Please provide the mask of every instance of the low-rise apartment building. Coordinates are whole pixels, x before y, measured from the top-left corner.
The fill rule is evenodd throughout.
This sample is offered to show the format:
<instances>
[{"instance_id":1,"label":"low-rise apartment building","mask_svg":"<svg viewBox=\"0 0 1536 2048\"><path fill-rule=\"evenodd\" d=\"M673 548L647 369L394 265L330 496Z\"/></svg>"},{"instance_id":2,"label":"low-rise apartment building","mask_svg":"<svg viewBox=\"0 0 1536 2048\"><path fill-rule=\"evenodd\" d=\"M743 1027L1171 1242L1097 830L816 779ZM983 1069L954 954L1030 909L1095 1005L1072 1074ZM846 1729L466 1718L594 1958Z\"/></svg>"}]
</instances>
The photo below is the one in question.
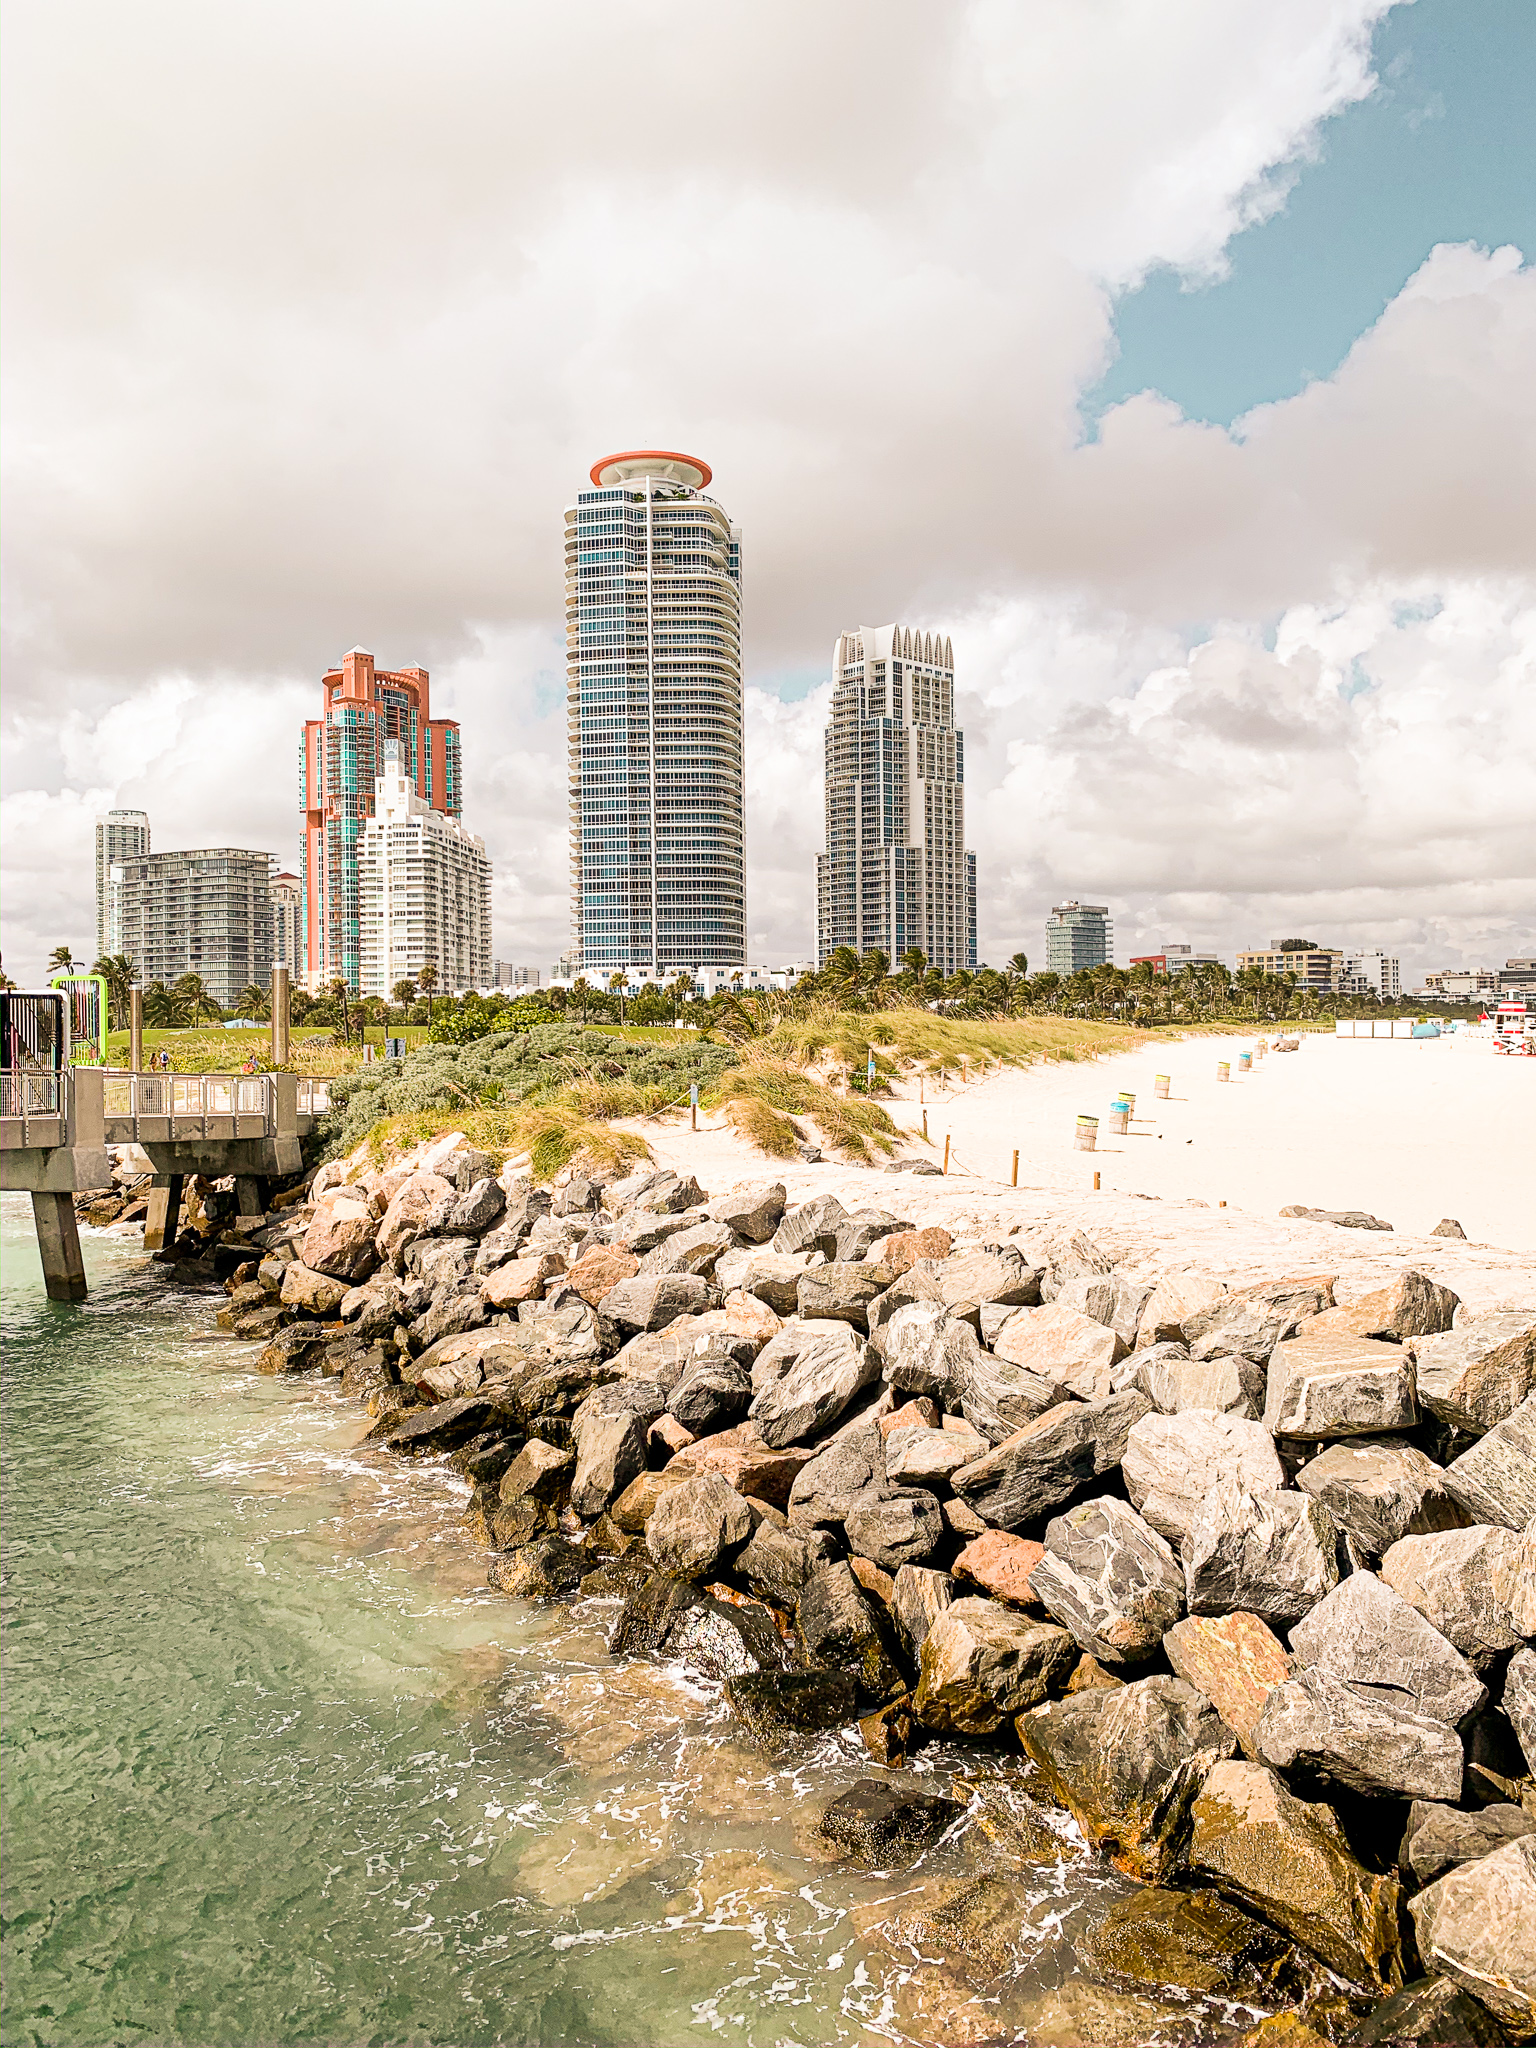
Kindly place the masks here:
<instances>
[{"instance_id":1,"label":"low-rise apartment building","mask_svg":"<svg viewBox=\"0 0 1536 2048\"><path fill-rule=\"evenodd\" d=\"M1237 956L1237 972L1252 968L1274 976L1295 975L1299 986L1319 992L1332 993L1338 989L1346 957L1342 950L1319 947L1309 941L1272 941L1270 948L1240 951Z\"/></svg>"}]
</instances>

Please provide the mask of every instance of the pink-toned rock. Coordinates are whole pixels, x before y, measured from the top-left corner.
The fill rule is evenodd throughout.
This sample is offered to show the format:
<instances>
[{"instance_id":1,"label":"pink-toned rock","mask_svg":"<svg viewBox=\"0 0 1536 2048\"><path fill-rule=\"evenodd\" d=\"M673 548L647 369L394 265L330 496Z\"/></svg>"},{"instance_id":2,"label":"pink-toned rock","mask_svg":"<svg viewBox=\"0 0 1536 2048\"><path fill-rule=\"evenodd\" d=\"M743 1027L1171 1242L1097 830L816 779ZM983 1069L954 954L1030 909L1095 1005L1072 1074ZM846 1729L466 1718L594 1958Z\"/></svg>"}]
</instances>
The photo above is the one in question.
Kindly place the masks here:
<instances>
[{"instance_id":1,"label":"pink-toned rock","mask_svg":"<svg viewBox=\"0 0 1536 2048\"><path fill-rule=\"evenodd\" d=\"M782 1509L787 1507L791 1487L799 1471L817 1452L798 1446L775 1451L764 1444L755 1424L749 1421L691 1444L673 1456L665 1470L691 1476L710 1471L718 1473L742 1496L762 1500Z\"/></svg>"},{"instance_id":2,"label":"pink-toned rock","mask_svg":"<svg viewBox=\"0 0 1536 2048\"><path fill-rule=\"evenodd\" d=\"M621 1280L631 1277L639 1271L639 1260L636 1255L618 1246L595 1244L589 1246L569 1269L568 1282L591 1306L597 1307L608 1291Z\"/></svg>"},{"instance_id":3,"label":"pink-toned rock","mask_svg":"<svg viewBox=\"0 0 1536 2048\"><path fill-rule=\"evenodd\" d=\"M747 1339L761 1351L783 1327L783 1319L764 1301L739 1289L727 1294L722 1310L717 1312L722 1317L721 1328L726 1334Z\"/></svg>"},{"instance_id":4,"label":"pink-toned rock","mask_svg":"<svg viewBox=\"0 0 1536 2048\"><path fill-rule=\"evenodd\" d=\"M368 1200L338 1190L320 1204L299 1247L299 1260L310 1269L339 1279L356 1280L371 1272L375 1263L374 1239L377 1223Z\"/></svg>"},{"instance_id":5,"label":"pink-toned rock","mask_svg":"<svg viewBox=\"0 0 1536 2048\"><path fill-rule=\"evenodd\" d=\"M926 1228L897 1232L886 1238L881 1246L881 1262L890 1267L898 1277L908 1271L915 1262L922 1259L939 1260L948 1258L952 1250L952 1237L948 1231L937 1225Z\"/></svg>"},{"instance_id":6,"label":"pink-toned rock","mask_svg":"<svg viewBox=\"0 0 1536 2048\"><path fill-rule=\"evenodd\" d=\"M463 1132L449 1132L431 1141L423 1148L419 1170L441 1174L456 1153L467 1148L467 1141Z\"/></svg>"},{"instance_id":7,"label":"pink-toned rock","mask_svg":"<svg viewBox=\"0 0 1536 2048\"><path fill-rule=\"evenodd\" d=\"M664 1413L650 1425L648 1432L648 1446L652 1453L668 1460L696 1441L694 1434L672 1415Z\"/></svg>"},{"instance_id":8,"label":"pink-toned rock","mask_svg":"<svg viewBox=\"0 0 1536 2048\"><path fill-rule=\"evenodd\" d=\"M309 1187L309 1199L318 1206L324 1197L344 1184L348 1177L346 1161L334 1160L321 1165Z\"/></svg>"},{"instance_id":9,"label":"pink-toned rock","mask_svg":"<svg viewBox=\"0 0 1536 2048\"><path fill-rule=\"evenodd\" d=\"M418 1233L424 1219L438 1201L452 1191L449 1183L436 1173L417 1171L404 1180L392 1195L377 1233L377 1246L380 1257L385 1260L392 1259L410 1237Z\"/></svg>"},{"instance_id":10,"label":"pink-toned rock","mask_svg":"<svg viewBox=\"0 0 1536 2048\"><path fill-rule=\"evenodd\" d=\"M1111 1392L1110 1370L1127 1352L1119 1332L1057 1301L1038 1308L1019 1308L1003 1325L992 1342L996 1356L1037 1374L1086 1400L1106 1398Z\"/></svg>"},{"instance_id":11,"label":"pink-toned rock","mask_svg":"<svg viewBox=\"0 0 1536 2048\"><path fill-rule=\"evenodd\" d=\"M558 1252L544 1251L511 1261L495 1269L483 1279L481 1291L484 1299L492 1309L506 1309L527 1301L542 1299L546 1282L565 1273L565 1261Z\"/></svg>"},{"instance_id":12,"label":"pink-toned rock","mask_svg":"<svg viewBox=\"0 0 1536 2048\"><path fill-rule=\"evenodd\" d=\"M992 1597L1023 1607L1040 1605L1029 1583L1030 1574L1046 1553L1043 1544L1002 1531L989 1529L962 1549L951 1570L954 1578L973 1584Z\"/></svg>"},{"instance_id":13,"label":"pink-toned rock","mask_svg":"<svg viewBox=\"0 0 1536 2048\"><path fill-rule=\"evenodd\" d=\"M878 1425L882 1438L888 1438L898 1430L917 1427L937 1428L941 1420L937 1404L928 1396L921 1396L879 1418Z\"/></svg>"},{"instance_id":14,"label":"pink-toned rock","mask_svg":"<svg viewBox=\"0 0 1536 2048\"><path fill-rule=\"evenodd\" d=\"M894 1579L871 1560L855 1555L850 1555L849 1564L855 1578L862 1587L888 1611L892 1608L894 1597Z\"/></svg>"},{"instance_id":15,"label":"pink-toned rock","mask_svg":"<svg viewBox=\"0 0 1536 2048\"><path fill-rule=\"evenodd\" d=\"M1250 1757L1258 1758L1252 1738L1270 1689L1291 1677L1290 1660L1279 1640L1258 1616L1237 1610L1222 1617L1191 1616L1179 1622L1164 1635L1162 1647L1175 1674L1205 1694Z\"/></svg>"}]
</instances>

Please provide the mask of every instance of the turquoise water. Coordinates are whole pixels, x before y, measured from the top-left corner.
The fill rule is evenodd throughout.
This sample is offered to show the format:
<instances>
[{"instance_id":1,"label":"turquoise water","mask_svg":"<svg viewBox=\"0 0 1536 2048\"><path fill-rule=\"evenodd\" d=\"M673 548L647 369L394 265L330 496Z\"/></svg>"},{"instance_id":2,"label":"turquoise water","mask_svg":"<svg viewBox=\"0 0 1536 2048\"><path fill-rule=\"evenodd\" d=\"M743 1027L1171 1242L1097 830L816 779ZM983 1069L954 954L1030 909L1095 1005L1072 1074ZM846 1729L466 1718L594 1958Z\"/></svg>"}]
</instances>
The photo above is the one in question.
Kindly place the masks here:
<instances>
[{"instance_id":1,"label":"turquoise water","mask_svg":"<svg viewBox=\"0 0 1536 2048\"><path fill-rule=\"evenodd\" d=\"M924 1881L867 1879L832 1864L814 1835L821 1804L868 1765L840 1736L779 1775L735 1742L718 1695L665 1666L609 1662L602 1605L539 1610L492 1593L458 1526L465 1488L450 1472L354 1450L367 1421L329 1390L256 1377L249 1348L211 1337L215 1299L174 1293L131 1242L89 1236L90 1301L78 1307L45 1300L24 1197L4 1199L4 1979L0 2034L6 2044L588 2044L600 2048L659 2048L718 2036L753 2047L963 2037L920 2016L911 1958L861 1944L858 1932ZM1040 1879L1038 1988L1071 1969L1062 1941L1083 1886L1064 1871Z\"/></svg>"}]
</instances>

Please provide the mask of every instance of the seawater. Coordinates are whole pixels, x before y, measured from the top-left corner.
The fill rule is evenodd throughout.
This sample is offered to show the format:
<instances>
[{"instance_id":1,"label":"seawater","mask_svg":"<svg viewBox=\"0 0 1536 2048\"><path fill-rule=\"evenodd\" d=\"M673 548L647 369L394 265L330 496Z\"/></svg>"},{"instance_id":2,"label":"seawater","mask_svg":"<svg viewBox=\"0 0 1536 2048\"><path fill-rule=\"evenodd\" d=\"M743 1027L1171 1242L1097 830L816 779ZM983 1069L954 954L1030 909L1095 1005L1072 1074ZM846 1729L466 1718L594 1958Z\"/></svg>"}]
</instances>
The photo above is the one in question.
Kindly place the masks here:
<instances>
[{"instance_id":1,"label":"seawater","mask_svg":"<svg viewBox=\"0 0 1536 2048\"><path fill-rule=\"evenodd\" d=\"M1006 1996L976 1999L934 1958L879 1931L927 1891L996 1864L974 1839L947 1843L896 1879L850 1871L816 1836L824 1802L870 1768L857 1744L838 1734L777 1769L738 1742L718 1692L665 1665L607 1658L611 1603L541 1608L495 1595L458 1523L468 1489L448 1469L358 1449L363 1411L327 1387L256 1376L252 1348L214 1335L215 1299L175 1289L132 1241L87 1233L90 1300L74 1306L45 1299L25 1197L3 1200L3 1899L5 1954L0 2034L5 2044L510 2044L648 2048L719 2038L760 2048L809 2043L1004 2039L1072 1979L1071 1928L1119 1882L1079 1863L1031 1871L1028 1934ZM938 1791L975 1752L929 1750L920 1761Z\"/></svg>"}]
</instances>

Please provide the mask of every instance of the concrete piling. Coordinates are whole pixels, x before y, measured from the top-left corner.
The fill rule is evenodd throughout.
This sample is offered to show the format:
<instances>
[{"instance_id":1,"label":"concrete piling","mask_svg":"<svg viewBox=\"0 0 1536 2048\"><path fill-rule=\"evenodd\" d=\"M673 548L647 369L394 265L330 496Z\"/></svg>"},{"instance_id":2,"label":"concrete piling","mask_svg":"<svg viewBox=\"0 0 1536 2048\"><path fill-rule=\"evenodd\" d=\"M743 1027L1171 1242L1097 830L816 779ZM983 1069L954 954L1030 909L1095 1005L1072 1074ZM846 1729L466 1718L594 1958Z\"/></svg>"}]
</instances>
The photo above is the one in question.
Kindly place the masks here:
<instances>
[{"instance_id":1,"label":"concrete piling","mask_svg":"<svg viewBox=\"0 0 1536 2048\"><path fill-rule=\"evenodd\" d=\"M88 1291L72 1193L33 1191L31 1195L36 1236L42 1263L47 1295L50 1299L62 1301L84 1301Z\"/></svg>"}]
</instances>

